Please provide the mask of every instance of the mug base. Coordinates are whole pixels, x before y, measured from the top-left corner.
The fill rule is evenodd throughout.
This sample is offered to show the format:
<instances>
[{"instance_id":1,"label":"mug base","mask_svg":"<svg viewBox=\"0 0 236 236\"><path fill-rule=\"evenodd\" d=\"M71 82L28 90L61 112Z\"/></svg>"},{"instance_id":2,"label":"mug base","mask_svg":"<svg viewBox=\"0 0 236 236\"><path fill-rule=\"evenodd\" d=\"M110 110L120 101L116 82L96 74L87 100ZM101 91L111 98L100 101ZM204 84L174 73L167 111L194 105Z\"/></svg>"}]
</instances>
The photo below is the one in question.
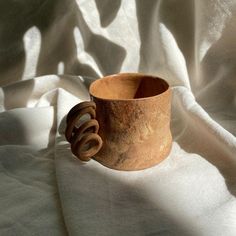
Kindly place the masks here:
<instances>
[{"instance_id":1,"label":"mug base","mask_svg":"<svg viewBox=\"0 0 236 236\"><path fill-rule=\"evenodd\" d=\"M158 154L151 160L147 160L145 163L145 161L140 164L138 163L132 163L127 165L124 163L123 165L119 165L104 161L105 159L100 156L95 156L93 159L98 162L104 166L109 168L111 169L123 171L135 171L147 169L157 165L167 158L169 156L172 146L172 137L169 145L165 149L165 150L160 153L156 153Z\"/></svg>"}]
</instances>

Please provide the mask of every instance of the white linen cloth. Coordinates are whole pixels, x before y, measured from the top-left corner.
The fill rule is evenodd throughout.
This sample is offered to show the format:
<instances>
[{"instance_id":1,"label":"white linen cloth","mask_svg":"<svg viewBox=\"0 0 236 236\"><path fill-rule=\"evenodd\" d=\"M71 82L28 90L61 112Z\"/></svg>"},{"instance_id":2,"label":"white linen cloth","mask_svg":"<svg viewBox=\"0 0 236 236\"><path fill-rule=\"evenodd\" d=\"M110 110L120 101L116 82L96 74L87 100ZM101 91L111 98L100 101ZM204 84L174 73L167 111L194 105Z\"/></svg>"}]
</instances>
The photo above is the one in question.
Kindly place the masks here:
<instances>
[{"instance_id":1,"label":"white linen cloth","mask_svg":"<svg viewBox=\"0 0 236 236\"><path fill-rule=\"evenodd\" d=\"M0 235L82 235L177 235L236 236L236 121L236 34L235 30L236 16L236 2L227 0L177 0L147 0L83 1L65 0L47 1L43 0L33 1L28 0L16 1L11 0L0 2L0 98ZM174 138L172 151L168 158L158 165L142 171L128 172L111 170L92 160L87 163L83 163L71 155L70 147L64 138L65 117L70 108L77 103L90 98L86 87L95 77L119 72L138 71L164 77L170 84L173 91L171 128Z\"/></svg>"}]
</instances>

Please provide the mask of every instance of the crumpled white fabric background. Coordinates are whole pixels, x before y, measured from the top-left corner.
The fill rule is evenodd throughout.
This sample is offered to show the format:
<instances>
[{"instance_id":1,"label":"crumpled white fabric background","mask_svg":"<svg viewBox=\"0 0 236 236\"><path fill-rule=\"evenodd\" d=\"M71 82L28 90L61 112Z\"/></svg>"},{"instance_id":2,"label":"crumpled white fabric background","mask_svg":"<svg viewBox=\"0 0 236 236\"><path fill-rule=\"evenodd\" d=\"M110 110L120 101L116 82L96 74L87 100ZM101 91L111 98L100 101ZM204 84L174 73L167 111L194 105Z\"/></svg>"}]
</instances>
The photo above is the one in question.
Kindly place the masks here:
<instances>
[{"instance_id":1,"label":"crumpled white fabric background","mask_svg":"<svg viewBox=\"0 0 236 236\"><path fill-rule=\"evenodd\" d=\"M113 235L177 235L236 236L236 121L236 34L235 30L236 18L236 2L232 0L147 0L102 0L36 0L0 1L0 116L0 235ZM161 76L171 84L173 91L173 98L171 127L174 138L172 151L168 158L159 165L143 171L127 172L111 170L92 160L85 164L74 158L64 137L65 116L72 106L81 101L90 99L86 87L92 80L107 74L120 72L137 71Z\"/></svg>"}]
</instances>

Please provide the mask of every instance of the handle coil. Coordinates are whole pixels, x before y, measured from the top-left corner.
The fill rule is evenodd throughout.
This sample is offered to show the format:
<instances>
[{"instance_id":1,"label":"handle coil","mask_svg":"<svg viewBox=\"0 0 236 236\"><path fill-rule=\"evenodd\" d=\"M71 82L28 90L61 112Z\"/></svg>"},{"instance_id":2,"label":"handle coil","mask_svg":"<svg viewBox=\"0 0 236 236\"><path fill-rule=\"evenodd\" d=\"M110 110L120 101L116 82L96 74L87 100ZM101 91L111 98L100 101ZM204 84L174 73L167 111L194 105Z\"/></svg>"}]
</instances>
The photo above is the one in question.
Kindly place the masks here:
<instances>
[{"instance_id":1,"label":"handle coil","mask_svg":"<svg viewBox=\"0 0 236 236\"><path fill-rule=\"evenodd\" d=\"M90 100L90 102L86 101L78 104L73 107L69 112L67 116L67 125L65 133L66 140L71 143L71 150L73 154L83 161L89 161L91 157L95 155L101 148L103 143L101 137L98 135L99 125L98 121L96 119L96 104ZM78 126L76 125L82 116L86 115L86 114L90 115L91 119L86 121Z\"/></svg>"}]
</instances>

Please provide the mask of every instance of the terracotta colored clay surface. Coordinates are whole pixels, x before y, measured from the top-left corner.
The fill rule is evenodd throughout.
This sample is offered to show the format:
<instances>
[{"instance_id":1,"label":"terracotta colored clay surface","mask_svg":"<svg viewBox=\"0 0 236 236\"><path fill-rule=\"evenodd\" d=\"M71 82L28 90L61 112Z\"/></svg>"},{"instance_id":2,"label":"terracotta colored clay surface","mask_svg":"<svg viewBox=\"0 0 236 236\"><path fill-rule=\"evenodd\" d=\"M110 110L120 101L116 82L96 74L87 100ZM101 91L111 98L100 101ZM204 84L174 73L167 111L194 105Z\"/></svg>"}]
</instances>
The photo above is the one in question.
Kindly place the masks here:
<instances>
[{"instance_id":1,"label":"terracotta colored clay surface","mask_svg":"<svg viewBox=\"0 0 236 236\"><path fill-rule=\"evenodd\" d=\"M170 118L171 96L171 91L168 84L163 80L156 77L133 73L128 73L124 74L119 74L105 77L92 83L90 90L91 97L96 105L96 119L100 126L98 133L103 142L101 149L92 157L102 164L110 168L121 170L138 170L147 168L157 164L168 156L172 143L172 137L170 131Z\"/></svg>"}]
</instances>

